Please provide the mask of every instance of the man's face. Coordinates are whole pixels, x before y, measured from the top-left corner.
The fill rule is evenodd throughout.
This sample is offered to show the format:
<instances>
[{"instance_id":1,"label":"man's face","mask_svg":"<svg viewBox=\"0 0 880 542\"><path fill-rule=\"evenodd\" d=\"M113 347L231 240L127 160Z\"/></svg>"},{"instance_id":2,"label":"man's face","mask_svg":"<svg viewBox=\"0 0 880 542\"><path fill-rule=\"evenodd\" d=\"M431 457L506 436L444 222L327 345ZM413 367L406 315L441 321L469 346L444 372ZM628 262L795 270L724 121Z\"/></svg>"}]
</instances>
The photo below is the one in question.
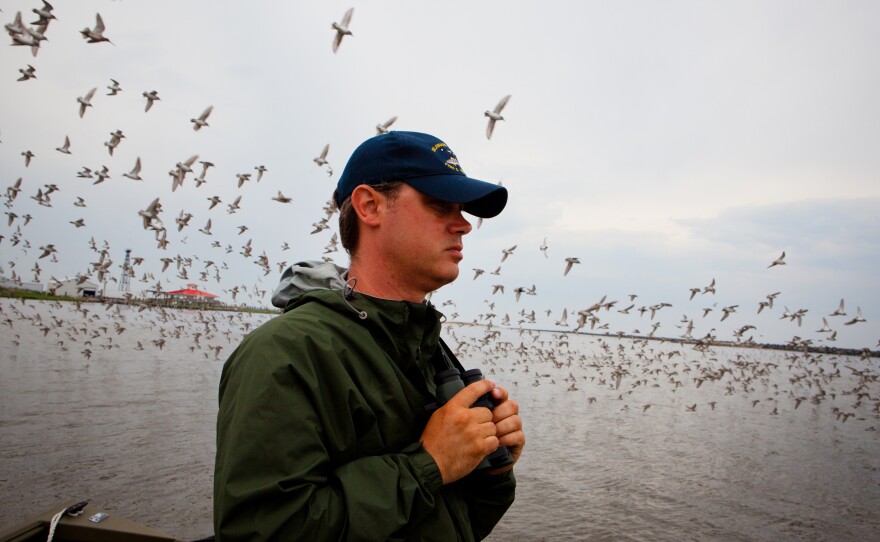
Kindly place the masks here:
<instances>
[{"instance_id":1,"label":"man's face","mask_svg":"<svg viewBox=\"0 0 880 542\"><path fill-rule=\"evenodd\" d=\"M463 258L462 237L472 230L472 226L462 215L462 205L442 201L422 193L404 183L389 207L383 223L384 255L388 270L397 275L396 279L402 284L409 284L427 294L456 279L459 273L458 264Z\"/></svg>"}]
</instances>

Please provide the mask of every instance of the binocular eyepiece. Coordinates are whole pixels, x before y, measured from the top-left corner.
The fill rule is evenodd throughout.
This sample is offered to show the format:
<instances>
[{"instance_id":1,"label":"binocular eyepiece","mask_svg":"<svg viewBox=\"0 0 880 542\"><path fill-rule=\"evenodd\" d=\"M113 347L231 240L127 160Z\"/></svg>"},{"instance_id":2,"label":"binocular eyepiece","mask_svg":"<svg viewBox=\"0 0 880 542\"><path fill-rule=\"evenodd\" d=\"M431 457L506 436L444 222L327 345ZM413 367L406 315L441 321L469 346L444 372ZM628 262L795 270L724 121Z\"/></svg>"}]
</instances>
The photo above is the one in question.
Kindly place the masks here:
<instances>
[{"instance_id":1,"label":"binocular eyepiece","mask_svg":"<svg viewBox=\"0 0 880 542\"><path fill-rule=\"evenodd\" d=\"M426 410L432 412L441 407L466 386L484 379L480 369L467 370L462 374L457 368L452 368L437 373L434 377L436 388L437 401L427 406ZM506 446L500 446L495 451L484 458L476 468L475 472L490 469L496 469L511 464L513 460L509 450ZM480 397L470 408L483 407L493 410L496 405L489 392Z\"/></svg>"}]
</instances>

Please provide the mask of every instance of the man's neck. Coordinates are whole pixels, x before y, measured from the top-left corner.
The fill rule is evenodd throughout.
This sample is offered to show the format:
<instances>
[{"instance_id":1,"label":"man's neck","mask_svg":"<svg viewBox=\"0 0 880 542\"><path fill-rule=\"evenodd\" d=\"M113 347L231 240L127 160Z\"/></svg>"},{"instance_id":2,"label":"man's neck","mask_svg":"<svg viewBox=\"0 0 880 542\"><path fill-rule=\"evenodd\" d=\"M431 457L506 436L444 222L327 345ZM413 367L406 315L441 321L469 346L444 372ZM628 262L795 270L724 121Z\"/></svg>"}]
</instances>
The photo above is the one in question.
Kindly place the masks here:
<instances>
[{"instance_id":1,"label":"man's neck","mask_svg":"<svg viewBox=\"0 0 880 542\"><path fill-rule=\"evenodd\" d=\"M422 292L410 287L404 287L402 281L381 266L375 265L368 265L353 258L348 273L348 281L353 279L357 282L354 286L355 291L377 298L391 300L403 300L418 303L423 302L428 292Z\"/></svg>"}]
</instances>

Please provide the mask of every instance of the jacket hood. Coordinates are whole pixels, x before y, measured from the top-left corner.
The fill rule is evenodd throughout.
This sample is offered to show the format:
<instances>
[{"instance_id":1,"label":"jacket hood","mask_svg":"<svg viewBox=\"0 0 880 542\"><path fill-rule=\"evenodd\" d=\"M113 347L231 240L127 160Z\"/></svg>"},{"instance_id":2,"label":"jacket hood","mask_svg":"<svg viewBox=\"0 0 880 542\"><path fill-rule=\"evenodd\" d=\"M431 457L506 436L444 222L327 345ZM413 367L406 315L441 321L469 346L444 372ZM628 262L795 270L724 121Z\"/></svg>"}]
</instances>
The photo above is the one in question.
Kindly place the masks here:
<instances>
[{"instance_id":1,"label":"jacket hood","mask_svg":"<svg viewBox=\"0 0 880 542\"><path fill-rule=\"evenodd\" d=\"M343 290L348 270L338 266L331 262L315 261L304 261L293 264L284 271L279 284L273 293L271 300L274 306L283 309L288 306L288 303L311 291L320 290Z\"/></svg>"}]
</instances>

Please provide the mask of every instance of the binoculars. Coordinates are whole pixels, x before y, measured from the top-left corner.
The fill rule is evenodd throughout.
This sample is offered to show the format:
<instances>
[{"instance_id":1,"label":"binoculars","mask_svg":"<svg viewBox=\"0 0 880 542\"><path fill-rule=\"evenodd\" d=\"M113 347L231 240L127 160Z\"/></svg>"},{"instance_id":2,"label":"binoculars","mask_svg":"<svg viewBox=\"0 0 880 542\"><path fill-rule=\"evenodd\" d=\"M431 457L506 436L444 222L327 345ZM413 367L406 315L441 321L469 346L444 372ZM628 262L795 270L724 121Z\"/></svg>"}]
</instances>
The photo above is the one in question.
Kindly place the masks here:
<instances>
[{"instance_id":1,"label":"binoculars","mask_svg":"<svg viewBox=\"0 0 880 542\"><path fill-rule=\"evenodd\" d=\"M430 413L442 406L466 386L483 379L482 372L478 369L467 370L462 374L457 368L452 368L437 373L434 377L436 388L436 402L425 407ZM500 446L494 452L485 457L473 472L499 468L511 464L513 460L509 450L506 446ZM470 408L483 407L493 410L496 405L489 392L479 398Z\"/></svg>"}]
</instances>

